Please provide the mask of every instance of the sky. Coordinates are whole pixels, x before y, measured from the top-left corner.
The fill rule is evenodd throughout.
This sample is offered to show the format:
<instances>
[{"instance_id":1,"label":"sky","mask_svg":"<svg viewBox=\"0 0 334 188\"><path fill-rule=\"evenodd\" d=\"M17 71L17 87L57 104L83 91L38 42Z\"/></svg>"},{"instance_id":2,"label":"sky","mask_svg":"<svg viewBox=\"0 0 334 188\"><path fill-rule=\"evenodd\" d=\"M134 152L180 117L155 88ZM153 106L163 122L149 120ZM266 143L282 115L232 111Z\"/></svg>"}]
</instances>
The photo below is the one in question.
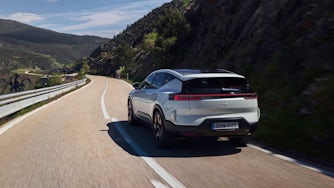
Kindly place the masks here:
<instances>
[{"instance_id":1,"label":"sky","mask_svg":"<svg viewBox=\"0 0 334 188\"><path fill-rule=\"evenodd\" d=\"M0 18L18 21L26 24L63 33L67 33L79 35L93 35L102 37L111 38L126 28L126 26L131 24L139 19L154 9L171 0L0 0Z\"/></svg>"}]
</instances>

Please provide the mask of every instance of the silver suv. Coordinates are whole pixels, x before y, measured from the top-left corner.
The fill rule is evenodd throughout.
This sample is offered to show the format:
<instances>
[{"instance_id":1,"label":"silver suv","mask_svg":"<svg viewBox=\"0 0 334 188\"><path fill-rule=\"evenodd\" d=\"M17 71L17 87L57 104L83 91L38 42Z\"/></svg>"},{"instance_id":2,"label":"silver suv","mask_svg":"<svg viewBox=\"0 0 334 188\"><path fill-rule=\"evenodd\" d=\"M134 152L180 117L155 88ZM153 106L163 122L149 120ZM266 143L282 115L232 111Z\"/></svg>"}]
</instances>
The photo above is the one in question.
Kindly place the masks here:
<instances>
[{"instance_id":1,"label":"silver suv","mask_svg":"<svg viewBox=\"0 0 334 188\"><path fill-rule=\"evenodd\" d=\"M147 76L145 80L140 84L134 84L134 89L129 93L128 102L128 117L130 124L135 125L139 119L144 121L150 124L153 130L155 140L158 147L164 147L169 146L176 137L210 136L213 137L228 137L231 142L237 145L244 145L250 136L255 132L260 115L260 111L258 107L257 94L253 92L244 77L229 71L220 69L212 71L208 70L198 70L182 69L178 70L162 69L153 72Z\"/></svg>"}]
</instances>

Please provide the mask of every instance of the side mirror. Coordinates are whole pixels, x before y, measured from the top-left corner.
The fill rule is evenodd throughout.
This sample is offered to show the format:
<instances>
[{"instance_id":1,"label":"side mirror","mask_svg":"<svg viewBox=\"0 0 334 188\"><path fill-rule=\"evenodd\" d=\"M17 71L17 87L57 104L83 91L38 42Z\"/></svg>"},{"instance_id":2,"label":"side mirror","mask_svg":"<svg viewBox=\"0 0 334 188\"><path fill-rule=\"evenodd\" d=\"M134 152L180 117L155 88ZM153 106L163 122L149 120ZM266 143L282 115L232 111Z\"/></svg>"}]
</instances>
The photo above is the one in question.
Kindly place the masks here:
<instances>
[{"instance_id":1,"label":"side mirror","mask_svg":"<svg viewBox=\"0 0 334 188\"><path fill-rule=\"evenodd\" d=\"M140 85L140 84L141 83L137 82L132 85L135 89L138 89Z\"/></svg>"}]
</instances>

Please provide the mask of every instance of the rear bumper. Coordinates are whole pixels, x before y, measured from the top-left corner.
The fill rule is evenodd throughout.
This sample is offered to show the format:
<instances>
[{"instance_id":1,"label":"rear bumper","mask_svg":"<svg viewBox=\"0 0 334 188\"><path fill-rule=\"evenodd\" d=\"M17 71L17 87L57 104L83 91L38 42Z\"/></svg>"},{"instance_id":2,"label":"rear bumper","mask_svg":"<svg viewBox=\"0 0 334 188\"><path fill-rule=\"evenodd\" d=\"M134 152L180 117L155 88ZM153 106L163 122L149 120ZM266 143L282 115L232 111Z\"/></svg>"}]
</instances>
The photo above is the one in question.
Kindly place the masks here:
<instances>
[{"instance_id":1,"label":"rear bumper","mask_svg":"<svg viewBox=\"0 0 334 188\"><path fill-rule=\"evenodd\" d=\"M241 118L221 118L217 119L208 119L206 120L201 124L197 126L184 126L176 125L171 122L167 120L165 123L165 128L168 133L173 136L214 136L219 137L219 136L223 137L236 136L249 136L253 134L257 128L257 123L252 124L248 123L245 119ZM235 130L220 130L216 131L211 129L211 124L214 122L236 122L236 120L239 124L239 129Z\"/></svg>"}]
</instances>

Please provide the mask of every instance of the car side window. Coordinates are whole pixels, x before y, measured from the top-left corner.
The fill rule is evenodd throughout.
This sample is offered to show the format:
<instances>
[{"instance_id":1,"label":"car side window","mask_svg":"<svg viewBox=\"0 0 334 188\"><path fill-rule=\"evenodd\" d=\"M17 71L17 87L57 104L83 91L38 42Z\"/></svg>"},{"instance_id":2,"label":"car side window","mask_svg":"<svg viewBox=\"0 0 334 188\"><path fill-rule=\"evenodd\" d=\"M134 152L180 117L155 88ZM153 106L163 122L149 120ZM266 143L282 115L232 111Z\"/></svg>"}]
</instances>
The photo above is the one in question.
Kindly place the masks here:
<instances>
[{"instance_id":1,"label":"car side window","mask_svg":"<svg viewBox=\"0 0 334 188\"><path fill-rule=\"evenodd\" d=\"M152 82L156 76L158 74L153 74L149 76L143 81L143 82L139 88L140 89L152 89L154 88L152 84Z\"/></svg>"},{"instance_id":2,"label":"car side window","mask_svg":"<svg viewBox=\"0 0 334 188\"><path fill-rule=\"evenodd\" d=\"M174 79L176 78L176 77L170 74L166 73L165 77L164 78L163 85L167 84L168 83Z\"/></svg>"},{"instance_id":3,"label":"car side window","mask_svg":"<svg viewBox=\"0 0 334 188\"><path fill-rule=\"evenodd\" d=\"M175 77L176 76L170 75L168 73L168 77L167 74L164 81L165 84L160 88L165 91L173 92L177 93L182 91L182 81L181 81Z\"/></svg>"},{"instance_id":4,"label":"car side window","mask_svg":"<svg viewBox=\"0 0 334 188\"><path fill-rule=\"evenodd\" d=\"M172 75L167 73L158 73L156 77L154 79L152 84L154 88L160 88L166 84L168 83L176 77Z\"/></svg>"},{"instance_id":5,"label":"car side window","mask_svg":"<svg viewBox=\"0 0 334 188\"><path fill-rule=\"evenodd\" d=\"M154 88L158 88L157 89L161 87L163 84L164 79L166 74L164 73L157 73L157 75L154 79L152 84Z\"/></svg>"}]
</instances>

